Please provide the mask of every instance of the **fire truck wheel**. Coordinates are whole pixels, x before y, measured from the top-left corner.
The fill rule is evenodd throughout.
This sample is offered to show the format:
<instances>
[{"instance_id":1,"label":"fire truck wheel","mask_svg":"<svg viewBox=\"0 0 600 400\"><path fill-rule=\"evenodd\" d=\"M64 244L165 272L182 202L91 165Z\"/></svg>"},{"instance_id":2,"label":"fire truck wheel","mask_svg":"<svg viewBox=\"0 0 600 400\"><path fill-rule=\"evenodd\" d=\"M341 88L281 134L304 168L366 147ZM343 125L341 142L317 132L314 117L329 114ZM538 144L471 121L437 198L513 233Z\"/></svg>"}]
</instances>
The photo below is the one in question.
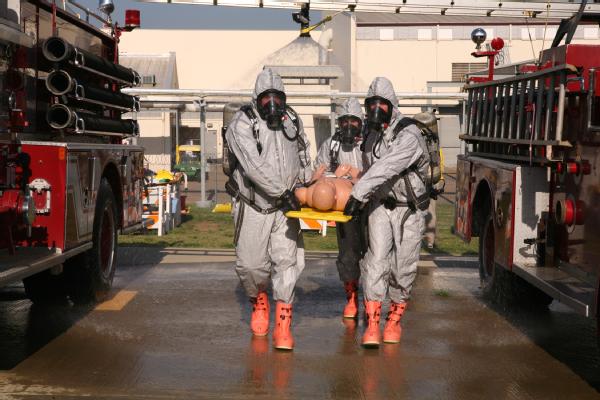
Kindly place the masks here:
<instances>
[{"instance_id":1,"label":"fire truck wheel","mask_svg":"<svg viewBox=\"0 0 600 400\"><path fill-rule=\"evenodd\" d=\"M498 289L501 272L495 263L495 234L493 217L492 215L488 215L481 231L479 242L479 269L481 288L484 296L494 298L495 300Z\"/></svg>"},{"instance_id":2,"label":"fire truck wheel","mask_svg":"<svg viewBox=\"0 0 600 400\"><path fill-rule=\"evenodd\" d=\"M35 305L49 305L62 303L66 301L66 291L65 291L63 275L51 275L50 270L46 270L24 279L23 282L26 295Z\"/></svg>"},{"instance_id":3,"label":"fire truck wheel","mask_svg":"<svg viewBox=\"0 0 600 400\"><path fill-rule=\"evenodd\" d=\"M552 298L520 277L506 270L494 262L495 250L495 233L493 216L489 214L480 237L479 246L479 257L480 265L479 270L483 295L498 304L505 306L517 306L521 308L534 309L546 308L552 302Z\"/></svg>"},{"instance_id":4,"label":"fire truck wheel","mask_svg":"<svg viewBox=\"0 0 600 400\"><path fill-rule=\"evenodd\" d=\"M93 230L93 245L92 249L68 261L67 272L69 283L69 295L74 304L85 304L102 301L106 296L111 287L115 271L116 261L117 235L117 211L116 202L110 186L106 179L102 179L99 189L96 205Z\"/></svg>"}]
</instances>

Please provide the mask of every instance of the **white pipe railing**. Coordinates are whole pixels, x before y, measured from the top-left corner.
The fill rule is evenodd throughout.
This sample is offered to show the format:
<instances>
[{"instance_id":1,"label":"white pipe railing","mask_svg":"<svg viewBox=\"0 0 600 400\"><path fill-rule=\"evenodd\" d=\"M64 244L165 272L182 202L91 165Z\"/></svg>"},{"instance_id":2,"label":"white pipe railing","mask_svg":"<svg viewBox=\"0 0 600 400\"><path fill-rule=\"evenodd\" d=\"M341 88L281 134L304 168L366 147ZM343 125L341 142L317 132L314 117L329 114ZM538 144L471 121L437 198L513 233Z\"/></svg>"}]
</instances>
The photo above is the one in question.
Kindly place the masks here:
<instances>
[{"instance_id":1,"label":"white pipe railing","mask_svg":"<svg viewBox=\"0 0 600 400\"><path fill-rule=\"evenodd\" d=\"M141 101L150 101L147 97L161 97L165 96L177 98L193 97L194 98L221 97L252 97L253 90L228 90L196 89L161 89L139 88L124 88L121 92L132 95L139 96ZM319 91L308 91L304 92L294 91L290 91L285 93L288 98L336 99L340 99L352 97L361 98L366 98L366 92ZM466 100L467 96L466 93L449 92L445 93L408 92L396 92L397 100Z\"/></svg>"}]
</instances>

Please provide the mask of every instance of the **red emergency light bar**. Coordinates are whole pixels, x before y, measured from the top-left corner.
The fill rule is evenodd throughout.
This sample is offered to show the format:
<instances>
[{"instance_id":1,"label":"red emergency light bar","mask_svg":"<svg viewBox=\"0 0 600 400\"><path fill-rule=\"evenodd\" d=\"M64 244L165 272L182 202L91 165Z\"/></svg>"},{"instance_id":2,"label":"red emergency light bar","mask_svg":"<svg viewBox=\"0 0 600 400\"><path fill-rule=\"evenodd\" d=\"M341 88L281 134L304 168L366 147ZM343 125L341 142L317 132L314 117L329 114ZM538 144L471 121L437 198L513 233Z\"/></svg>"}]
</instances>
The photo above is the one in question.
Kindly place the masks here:
<instances>
[{"instance_id":1,"label":"red emergency light bar","mask_svg":"<svg viewBox=\"0 0 600 400\"><path fill-rule=\"evenodd\" d=\"M129 31L140 27L141 25L141 21L140 10L129 9L125 11L125 29Z\"/></svg>"},{"instance_id":2,"label":"red emergency light bar","mask_svg":"<svg viewBox=\"0 0 600 400\"><path fill-rule=\"evenodd\" d=\"M130 32L135 29L141 27L141 18L139 10L129 9L125 11L125 22L123 28L117 24L115 26L116 35L117 41L123 32Z\"/></svg>"}]
</instances>

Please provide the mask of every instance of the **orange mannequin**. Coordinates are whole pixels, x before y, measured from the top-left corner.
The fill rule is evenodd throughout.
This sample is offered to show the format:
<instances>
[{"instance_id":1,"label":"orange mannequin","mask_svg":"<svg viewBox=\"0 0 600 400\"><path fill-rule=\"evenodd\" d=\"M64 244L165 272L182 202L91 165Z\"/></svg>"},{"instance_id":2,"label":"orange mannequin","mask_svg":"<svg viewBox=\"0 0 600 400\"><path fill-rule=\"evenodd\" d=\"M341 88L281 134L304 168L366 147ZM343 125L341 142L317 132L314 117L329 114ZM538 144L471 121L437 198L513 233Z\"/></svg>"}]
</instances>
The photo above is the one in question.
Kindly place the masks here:
<instances>
[{"instance_id":1,"label":"orange mannequin","mask_svg":"<svg viewBox=\"0 0 600 400\"><path fill-rule=\"evenodd\" d=\"M352 190L353 183L357 181L360 174L358 170L349 165L345 164L339 166L334 173L335 177L328 177L324 176L326 166L322 165L314 172L313 179L316 182L307 188L302 188L296 189L295 194L300 203L321 211L343 211Z\"/></svg>"}]
</instances>

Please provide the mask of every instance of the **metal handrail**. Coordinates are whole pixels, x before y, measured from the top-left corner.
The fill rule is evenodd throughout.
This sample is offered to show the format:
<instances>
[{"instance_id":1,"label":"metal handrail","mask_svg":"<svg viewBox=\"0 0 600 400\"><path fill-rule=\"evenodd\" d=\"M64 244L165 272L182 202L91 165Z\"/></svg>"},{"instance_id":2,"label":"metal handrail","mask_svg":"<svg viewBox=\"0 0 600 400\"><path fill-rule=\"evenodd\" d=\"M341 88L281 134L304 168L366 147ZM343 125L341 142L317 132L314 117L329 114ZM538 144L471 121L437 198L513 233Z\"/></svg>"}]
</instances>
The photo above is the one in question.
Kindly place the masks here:
<instances>
[{"instance_id":1,"label":"metal handrail","mask_svg":"<svg viewBox=\"0 0 600 400\"><path fill-rule=\"evenodd\" d=\"M464 89L474 89L484 87L488 87L497 86L501 84L513 82L517 81L530 80L536 78L555 72L563 71L563 70L574 73L578 73L578 69L574 66L569 64L562 64L557 66L541 70L536 72L526 73L512 77L502 79L479 83L466 85Z\"/></svg>"},{"instance_id":2,"label":"metal handrail","mask_svg":"<svg viewBox=\"0 0 600 400\"><path fill-rule=\"evenodd\" d=\"M110 17L107 19L92 11L87 7L79 3L74 0L66 0L66 2L81 10L85 13L86 17L86 22L89 22L89 17L91 16L95 18L99 21L106 25L111 26L112 26L112 22L110 19Z\"/></svg>"},{"instance_id":3,"label":"metal handrail","mask_svg":"<svg viewBox=\"0 0 600 400\"><path fill-rule=\"evenodd\" d=\"M556 104L557 108L557 116L555 128L555 140L562 141L562 134L566 85L566 78L565 73L569 68L553 68L546 71L498 81L493 84L467 86L466 90L469 92L467 108L467 133L472 137L483 137L516 139L523 139L528 126L531 133L529 140L544 140L540 136L542 131L548 136L551 118L550 112L555 100L556 92L558 93ZM501 118L495 118L501 108L502 114ZM549 78L551 85L546 89L546 82ZM526 109L526 105L533 107L530 111ZM528 95L525 101L526 91ZM526 114L527 120L523 119Z\"/></svg>"},{"instance_id":4,"label":"metal handrail","mask_svg":"<svg viewBox=\"0 0 600 400\"><path fill-rule=\"evenodd\" d=\"M552 157L552 146L570 146L569 142L563 140L567 86L567 76L578 72L573 66L564 64L559 66L500 80L468 85L464 88L468 93L465 118L466 134L461 135L461 139L471 144L473 153L493 155L500 158L538 160L542 158L534 155L535 151L534 146L546 146L545 157Z\"/></svg>"}]
</instances>

